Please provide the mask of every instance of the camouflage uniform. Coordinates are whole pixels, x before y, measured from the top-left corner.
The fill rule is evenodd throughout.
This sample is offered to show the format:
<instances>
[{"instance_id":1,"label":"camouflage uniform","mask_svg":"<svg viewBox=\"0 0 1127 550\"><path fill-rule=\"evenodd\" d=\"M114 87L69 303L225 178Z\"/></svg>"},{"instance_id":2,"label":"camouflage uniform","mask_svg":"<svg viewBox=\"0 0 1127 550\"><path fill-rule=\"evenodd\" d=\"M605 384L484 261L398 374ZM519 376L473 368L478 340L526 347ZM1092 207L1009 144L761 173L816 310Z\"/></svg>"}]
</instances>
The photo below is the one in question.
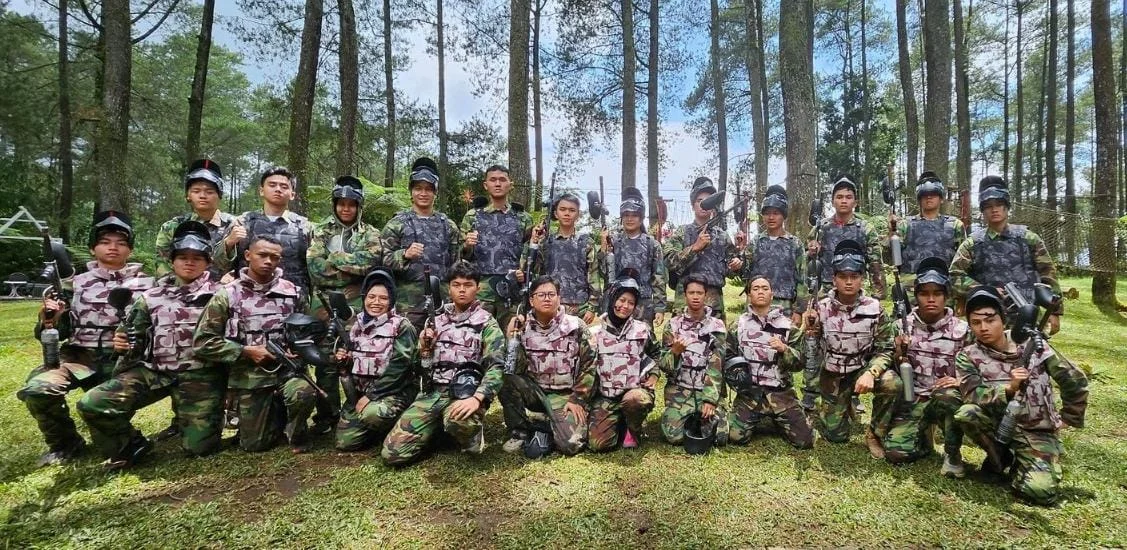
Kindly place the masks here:
<instances>
[{"instance_id":1,"label":"camouflage uniform","mask_svg":"<svg viewBox=\"0 0 1127 550\"><path fill-rule=\"evenodd\" d=\"M721 364L726 354L726 333L723 321L715 317L706 309L703 319L694 319L686 312L671 319L668 327L663 333L660 367L667 377L664 395L666 405L661 421L661 432L670 444L681 444L684 436L685 423L689 416L699 412L701 405L708 403L716 406L718 443L724 444L727 440L728 424L724 398L726 394L721 371ZM676 337L686 341L687 346L680 356L675 356L669 349Z\"/></svg>"},{"instance_id":2,"label":"camouflage uniform","mask_svg":"<svg viewBox=\"0 0 1127 550\"><path fill-rule=\"evenodd\" d=\"M693 252L691 248L697 239L702 227L694 222L676 228L670 238L664 241L663 255L670 281L677 274L678 281L674 286L674 310L679 311L685 308L684 282L693 276L706 282L706 305L712 309L712 314L721 319L725 318L723 290L729 270L727 264L738 256L738 249L725 231L717 225L712 227L710 231L712 239L710 245L702 252Z\"/></svg>"},{"instance_id":3,"label":"camouflage uniform","mask_svg":"<svg viewBox=\"0 0 1127 550\"><path fill-rule=\"evenodd\" d=\"M587 440L587 426L581 424L565 408L568 403L578 404L586 410L591 400L595 382L593 365L595 356L590 344L590 331L580 318L566 313L561 309L547 326L542 326L532 317L526 323L520 337L521 346L518 352L515 373L505 375L500 397L507 428L512 432L531 433L535 428L552 433L554 448L565 455L573 455L581 451ZM529 419L528 410L548 414L550 426L535 426Z\"/></svg>"},{"instance_id":4,"label":"camouflage uniform","mask_svg":"<svg viewBox=\"0 0 1127 550\"><path fill-rule=\"evenodd\" d=\"M93 441L103 456L113 458L139 433L130 423L135 411L169 396L180 428L182 449L191 455L204 455L218 450L221 433L226 374L224 370L194 357L192 345L193 332L204 307L218 287L206 272L193 282L185 283L171 274L159 279L156 286L137 297L127 318L135 320L130 328L124 324L117 329L117 334L126 335L128 329L151 337L150 362L121 360L114 377L87 392L76 406L89 427Z\"/></svg>"},{"instance_id":5,"label":"camouflage uniform","mask_svg":"<svg viewBox=\"0 0 1127 550\"><path fill-rule=\"evenodd\" d=\"M879 379L890 363L894 328L877 300L862 293L852 305L847 306L836 300L836 289L815 305L820 331L821 348L825 350L824 363L819 379L822 400L818 427L824 439L834 443L842 443L848 440L850 429L851 402L856 381L866 370ZM886 422L875 411L870 425L874 429Z\"/></svg>"},{"instance_id":6,"label":"camouflage uniform","mask_svg":"<svg viewBox=\"0 0 1127 550\"><path fill-rule=\"evenodd\" d=\"M752 276L764 275L770 283L774 297L772 305L782 308L784 314L805 312L808 292L804 283L806 264L806 248L796 236L786 233L778 237L772 237L766 232L761 232L749 242L745 250L744 280L749 281Z\"/></svg>"},{"instance_id":7,"label":"camouflage uniform","mask_svg":"<svg viewBox=\"0 0 1127 550\"><path fill-rule=\"evenodd\" d=\"M728 334L730 355L740 355L749 361L749 387L732 389L738 393L732 405L730 421L730 442L746 444L755 433L779 433L794 447L802 449L813 448L813 431L798 401L789 373L800 369L804 362L799 346L803 340L801 328L792 326L790 317L779 306L772 306L765 318L750 310L741 315ZM768 345L768 341L777 336L788 345L787 351L780 354Z\"/></svg>"},{"instance_id":8,"label":"camouflage uniform","mask_svg":"<svg viewBox=\"0 0 1127 550\"><path fill-rule=\"evenodd\" d=\"M1026 293L1028 300L1033 301L1033 284L1040 282L1047 284L1059 295L1060 289L1056 276L1054 264L1041 237L1024 226L1008 224L1000 234L988 228L975 230L959 247L951 264L950 273L957 294L963 298L971 287L979 284L999 288L1010 282L1014 282Z\"/></svg>"},{"instance_id":9,"label":"camouflage uniform","mask_svg":"<svg viewBox=\"0 0 1127 550\"><path fill-rule=\"evenodd\" d=\"M617 276L623 269L635 269L638 273L637 281L640 287L642 296L636 308L634 318L652 323L656 313L664 313L667 309L666 298L667 275L662 248L653 236L643 232L635 236L629 236L623 231L612 233L610 240L615 256L615 265L611 272Z\"/></svg>"},{"instance_id":10,"label":"camouflage uniform","mask_svg":"<svg viewBox=\"0 0 1127 550\"><path fill-rule=\"evenodd\" d=\"M899 269L901 281L910 294L914 288L916 269L922 260L931 257L939 258L950 264L959 245L967 236L965 227L961 220L953 216L941 215L936 219L930 220L916 214L897 224L897 231L902 243L902 264Z\"/></svg>"},{"instance_id":11,"label":"camouflage uniform","mask_svg":"<svg viewBox=\"0 0 1127 550\"><path fill-rule=\"evenodd\" d=\"M990 456L1013 455L1013 462L1009 473L1014 491L1020 496L1035 503L1045 505L1053 504L1059 496L1059 487L1063 474L1060 459L1062 451L1058 426L1063 422L1078 428L1084 425L1088 394L1088 379L1081 370L1058 357L1049 345L1030 359L1030 377L1020 398L1021 405L1013 438L1007 449L1003 448L993 437L1008 402L1007 391L1011 370L1021 366L1022 346L1018 346L1015 353L1003 353L977 343L966 346L955 360L964 403L954 417L973 441L984 448ZM1063 405L1058 413L1050 379L1055 380L1060 390Z\"/></svg>"},{"instance_id":12,"label":"camouflage uniform","mask_svg":"<svg viewBox=\"0 0 1127 550\"><path fill-rule=\"evenodd\" d=\"M299 290L307 299L311 291L311 285L307 263L307 254L314 226L306 218L287 209L281 216L273 220L261 211L246 212L236 218L236 222L246 227L247 236L236 248L232 260L232 269L237 271L246 266L245 253L254 235L269 235L275 237L282 245L282 260L283 278L297 286ZM220 256L216 261L224 261Z\"/></svg>"},{"instance_id":13,"label":"camouflage uniform","mask_svg":"<svg viewBox=\"0 0 1127 550\"><path fill-rule=\"evenodd\" d=\"M944 437L944 449L948 456L960 456L963 435L962 430L952 419L961 404L960 396L955 388L933 389L935 382L942 377L955 376L955 356L972 338L967 323L955 316L949 307L940 321L929 325L921 320L915 310L909 317L908 348L904 358L912 366L914 401L910 403L903 401L903 380L895 369L889 368L879 377L874 389L873 404L873 417L879 421L888 420L889 424L876 426L874 433L881 438L886 460L895 463L914 461L933 452L932 443L928 434L929 428L934 425L942 426Z\"/></svg>"},{"instance_id":14,"label":"camouflage uniform","mask_svg":"<svg viewBox=\"0 0 1127 550\"><path fill-rule=\"evenodd\" d=\"M658 376L657 364L661 352L651 328L646 322L629 318L620 329L613 326L605 314L600 317L601 324L591 330L591 340L595 355L595 370L598 386L598 393L592 401L589 419L589 448L594 451L609 451L617 447L625 433L623 428L629 429L637 437L641 437L645 418L654 407L655 392L641 385L649 376Z\"/></svg>"},{"instance_id":15,"label":"camouflage uniform","mask_svg":"<svg viewBox=\"0 0 1127 550\"><path fill-rule=\"evenodd\" d=\"M445 281L447 272L460 258L463 237L456 225L442 213L436 212L429 216L420 216L413 210L404 210L389 220L381 232L383 263L395 278L397 308L413 325L418 333L422 330L427 314L424 308L425 293L424 284L424 267L429 267L433 276ZM416 260L408 260L403 256L406 249L414 242L424 244L423 256Z\"/></svg>"},{"instance_id":16,"label":"camouflage uniform","mask_svg":"<svg viewBox=\"0 0 1127 550\"><path fill-rule=\"evenodd\" d=\"M599 269L599 258L593 234L574 234L567 236L556 233L540 245L542 252L531 269L532 272L549 275L560 284L560 301L568 313L582 318L587 312L598 313L599 303L602 293L602 279Z\"/></svg>"},{"instance_id":17,"label":"camouflage uniform","mask_svg":"<svg viewBox=\"0 0 1127 550\"><path fill-rule=\"evenodd\" d=\"M229 365L228 386L235 391L239 416L239 446L247 452L266 451L277 442L279 418L286 417L285 434L292 444L299 443L305 436L307 420L313 409L317 394L311 385L300 377L280 369L272 372L278 365L257 366L242 356L244 346L263 345L270 339L282 337L284 320L292 313L307 311L307 303L296 286L282 277L282 268L276 269L274 278L266 284L256 283L247 272L248 268L242 268L239 278L220 287L205 307L196 329L193 341L196 358ZM274 400L279 392L285 411Z\"/></svg>"},{"instance_id":18,"label":"camouflage uniform","mask_svg":"<svg viewBox=\"0 0 1127 550\"><path fill-rule=\"evenodd\" d=\"M365 275L383 261L379 230L359 220L353 226L345 227L334 215L315 227L313 231L312 243L307 253L307 260L310 276L315 289L319 291L341 291L349 300L355 312L362 310L361 286ZM327 398L318 400L314 421L335 421L340 415L340 393L339 374L334 366L326 364L314 367L317 384L328 394ZM329 316L318 294L311 296L311 309L318 320L327 321Z\"/></svg>"},{"instance_id":19,"label":"camouflage uniform","mask_svg":"<svg viewBox=\"0 0 1127 550\"><path fill-rule=\"evenodd\" d=\"M351 361L348 378L357 394L349 397L336 430L336 448L345 451L358 450L383 439L391 429L397 419L415 398L418 392L418 378L415 366L418 362L417 336L413 327L407 319L392 312L375 317L361 312L350 331L350 345ZM355 400L361 397L368 399L360 410Z\"/></svg>"},{"instance_id":20,"label":"camouflage uniform","mask_svg":"<svg viewBox=\"0 0 1127 550\"><path fill-rule=\"evenodd\" d=\"M507 202L504 209L498 209L491 203L482 208L472 209L465 214L460 227L463 234L478 231L478 245L466 250L466 259L472 262L482 279L478 299L484 309L494 316L500 326L507 327L517 305L495 292L495 286L511 271L523 269L527 246L532 233L533 221L530 215L520 207Z\"/></svg>"},{"instance_id":21,"label":"camouflage uniform","mask_svg":"<svg viewBox=\"0 0 1127 550\"><path fill-rule=\"evenodd\" d=\"M204 220L194 213L178 216L162 224L157 233L156 240L156 251L158 255L156 262L156 276L161 277L171 272L171 248L174 231L180 224L186 221L201 221L209 230L211 241L214 245L211 256L212 262L208 270L211 274L211 280L217 282L225 273L231 269L231 258L227 255L223 241L235 220L234 216L217 210L210 220Z\"/></svg>"},{"instance_id":22,"label":"camouflage uniform","mask_svg":"<svg viewBox=\"0 0 1127 550\"><path fill-rule=\"evenodd\" d=\"M41 365L31 371L24 385L17 393L37 423L51 452L72 449L84 443L77 431L66 401L66 394L76 388L87 390L109 379L112 374L115 359L112 349L112 333L121 321L119 314L107 301L111 289L121 286L139 292L151 287L154 280L141 272L141 263L131 263L119 270L111 270L99 267L96 262L89 262L85 273L78 274L71 281L74 292L67 311L61 315L57 328L60 334L60 365L56 369ZM39 322L34 330L37 340L44 327Z\"/></svg>"},{"instance_id":23,"label":"camouflage uniform","mask_svg":"<svg viewBox=\"0 0 1127 550\"><path fill-rule=\"evenodd\" d=\"M501 389L505 346L505 336L491 315L481 307L480 302L475 302L462 312L457 312L452 304L447 304L435 319L436 340L433 359L423 359L424 390L401 416L384 441L381 455L388 465L401 465L413 461L421 455L435 435L443 431L456 439L463 448L467 448L475 436L482 433L485 414L492 400ZM468 361L478 362L484 370L483 378L477 390L484 398L478 411L465 420L450 419L449 407L454 401L449 389L449 385L460 365Z\"/></svg>"},{"instance_id":24,"label":"camouflage uniform","mask_svg":"<svg viewBox=\"0 0 1127 550\"><path fill-rule=\"evenodd\" d=\"M827 292L832 289L833 279L833 270L832 261L834 248L843 240L854 240L864 247L869 266L869 275L874 298L878 300L883 299L886 293L886 289L881 258L881 242L877 229L860 217L853 215L848 223L838 224L833 216L822 220L817 228L812 228L807 240L819 240L820 246L822 292Z\"/></svg>"}]
</instances>

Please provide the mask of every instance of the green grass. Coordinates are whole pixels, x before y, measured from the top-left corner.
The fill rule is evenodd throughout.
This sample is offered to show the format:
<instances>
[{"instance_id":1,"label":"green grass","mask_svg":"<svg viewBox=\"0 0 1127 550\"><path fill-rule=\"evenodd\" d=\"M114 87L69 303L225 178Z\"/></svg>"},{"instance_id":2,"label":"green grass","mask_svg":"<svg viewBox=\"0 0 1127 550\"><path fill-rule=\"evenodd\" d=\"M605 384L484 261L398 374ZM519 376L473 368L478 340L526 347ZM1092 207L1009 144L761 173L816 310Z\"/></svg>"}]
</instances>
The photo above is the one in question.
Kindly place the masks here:
<instances>
[{"instance_id":1,"label":"green grass","mask_svg":"<svg viewBox=\"0 0 1127 550\"><path fill-rule=\"evenodd\" d=\"M730 447L694 458L659 441L656 423L660 407L651 415L648 441L637 451L533 461L501 453L502 422L498 406L487 416L490 447L481 458L444 450L415 466L396 470L383 466L374 453L335 453L325 438L313 453L295 457L285 448L254 456L230 450L202 459L182 459L174 444L161 443L154 461L124 474L106 475L93 457L71 465L34 469L34 462L44 448L33 422L14 395L28 370L39 360L39 348L30 335L34 303L0 303L0 547L432 547L476 546L513 548L550 547L947 546L1127 546L1127 430L1127 328L1103 321L1087 303L1089 281L1071 278L1063 283L1081 289L1081 300L1068 302L1063 334L1053 340L1067 355L1107 376L1092 386L1087 428L1064 432L1065 501L1057 508L1035 508L1015 501L1003 486L940 478L938 457L900 468L870 459L857 435L846 446L818 442L814 451L797 452L777 438L760 439L745 447ZM165 427L171 414L165 402L138 413L135 423L147 434ZM979 462L983 453L966 446L968 461ZM1121 300L1127 303L1127 281L1123 282Z\"/></svg>"}]
</instances>

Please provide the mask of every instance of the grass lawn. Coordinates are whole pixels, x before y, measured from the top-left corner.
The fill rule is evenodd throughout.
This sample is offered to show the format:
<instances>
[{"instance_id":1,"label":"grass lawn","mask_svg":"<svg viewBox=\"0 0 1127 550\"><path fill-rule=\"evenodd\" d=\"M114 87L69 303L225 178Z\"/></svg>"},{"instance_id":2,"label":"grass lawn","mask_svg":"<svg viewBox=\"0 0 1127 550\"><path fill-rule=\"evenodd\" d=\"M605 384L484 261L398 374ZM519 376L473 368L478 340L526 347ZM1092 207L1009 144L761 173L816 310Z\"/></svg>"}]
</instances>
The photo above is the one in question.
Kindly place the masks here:
<instances>
[{"instance_id":1,"label":"grass lawn","mask_svg":"<svg viewBox=\"0 0 1127 550\"><path fill-rule=\"evenodd\" d=\"M847 445L832 445L819 440L814 451L798 452L778 438L755 439L748 447L726 447L699 458L661 442L657 426L660 404L650 417L647 442L638 450L535 461L505 454L499 449L503 431L499 405L490 410L487 427L488 450L478 458L444 449L418 465L402 469L384 467L375 452L349 454L335 452L325 437L312 453L294 457L287 448L254 455L228 450L204 459L182 459L174 442L160 444L154 459L128 473L107 475L93 457L71 465L34 469L35 460L45 450L31 417L14 395L29 369L39 362L40 351L31 334L35 303L0 303L0 546L7 547L393 547L527 547L968 546L1127 546L1127 340L1127 326L1105 323L1088 303L1089 280L1066 279L1063 286L1080 288L1081 300L1068 301L1063 331L1053 342L1076 362L1090 365L1107 376L1092 385L1087 428L1064 432L1064 501L1059 507L1043 509L1016 502L1003 486L940 477L938 456L901 468L871 459L856 434ZM171 414L166 401L138 413L135 424L147 434L166 427ZM984 453L964 446L967 462L980 463ZM1120 300L1127 303L1127 281L1120 281ZM729 304L740 300L732 290Z\"/></svg>"}]
</instances>

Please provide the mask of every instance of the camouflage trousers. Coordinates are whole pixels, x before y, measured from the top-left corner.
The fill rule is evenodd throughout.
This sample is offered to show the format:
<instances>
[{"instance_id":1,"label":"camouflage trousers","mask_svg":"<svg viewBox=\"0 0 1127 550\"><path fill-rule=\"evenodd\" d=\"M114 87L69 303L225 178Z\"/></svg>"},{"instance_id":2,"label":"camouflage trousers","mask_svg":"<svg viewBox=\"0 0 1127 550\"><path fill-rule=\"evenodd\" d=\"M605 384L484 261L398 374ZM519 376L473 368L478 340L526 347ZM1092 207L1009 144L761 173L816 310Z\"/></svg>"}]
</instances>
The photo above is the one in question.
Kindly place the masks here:
<instances>
[{"instance_id":1,"label":"camouflage trousers","mask_svg":"<svg viewBox=\"0 0 1127 550\"><path fill-rule=\"evenodd\" d=\"M114 355L108 350L95 350L66 345L61 351L60 366L52 369L42 365L32 370L23 386L17 393L17 397L25 403L31 415L36 421L50 451L66 450L84 442L71 416L65 395L77 388L88 390L108 379L114 368Z\"/></svg>"},{"instance_id":2,"label":"camouflage trousers","mask_svg":"<svg viewBox=\"0 0 1127 550\"><path fill-rule=\"evenodd\" d=\"M754 434L781 435L788 443L799 449L812 449L814 442L814 433L802 407L793 388L781 389L758 387L745 394L738 394L731 405L729 441L741 444L748 443Z\"/></svg>"},{"instance_id":3,"label":"camouflage trousers","mask_svg":"<svg viewBox=\"0 0 1127 550\"><path fill-rule=\"evenodd\" d=\"M1053 505L1059 497L1059 487L1063 477L1063 471L1060 459L1063 450L1057 431L1034 431L1024 430L1020 426L1015 429L1014 436L1007 449L1014 457L1010 471L1011 487L1019 497L1039 505ZM1001 445L993 437L998 424L1003 416L1003 406L986 408L973 404L964 404L955 412L954 419L971 439L986 451L989 456L1001 456L1005 454Z\"/></svg>"},{"instance_id":4,"label":"camouflage trousers","mask_svg":"<svg viewBox=\"0 0 1127 550\"><path fill-rule=\"evenodd\" d=\"M583 449L587 439L587 426L579 423L577 419L565 410L571 395L570 390L556 391L545 391L525 374L506 374L503 378L503 383L499 398L502 405L506 426L510 432L522 432L528 434L534 431L551 431L553 448L564 455L575 455ZM531 421L529 417L529 411L547 414L548 425Z\"/></svg>"},{"instance_id":5,"label":"camouflage trousers","mask_svg":"<svg viewBox=\"0 0 1127 550\"><path fill-rule=\"evenodd\" d=\"M695 390L684 388L670 382L665 386L664 395L665 408L661 417L660 428L663 435L667 442L676 445L682 444L684 439L685 424L689 417L698 412L705 403L700 397L701 390ZM722 398L714 411L717 419L715 444L720 445L726 444L728 440L729 426L728 416Z\"/></svg>"},{"instance_id":6,"label":"camouflage trousers","mask_svg":"<svg viewBox=\"0 0 1127 550\"><path fill-rule=\"evenodd\" d=\"M960 452L963 434L962 429L952 418L962 403L958 388L947 388L935 391L928 397L918 396L914 402L906 402L903 398L903 383L899 375L889 369L881 377L874 390L873 401L873 431L881 439L886 459L892 463L903 463L915 461L928 455L934 451L929 432L932 426L939 426L943 431L944 452L951 454Z\"/></svg>"},{"instance_id":7,"label":"camouflage trousers","mask_svg":"<svg viewBox=\"0 0 1127 550\"><path fill-rule=\"evenodd\" d=\"M712 316L724 320L726 319L726 313L724 307L723 287L714 287L710 286L706 288L705 305L711 308L712 312ZM683 287L679 287L675 292L672 311L676 313L682 313L686 306L685 297Z\"/></svg>"},{"instance_id":8,"label":"camouflage trousers","mask_svg":"<svg viewBox=\"0 0 1127 550\"><path fill-rule=\"evenodd\" d=\"M208 368L174 373L156 371L140 365L117 374L109 380L88 391L77 403L77 407L89 428L93 442L103 457L114 458L132 439L141 433L130 424L135 412L170 396L177 424L181 431L181 447L190 455L206 455L218 450L221 438L224 394L226 387L226 373L220 368Z\"/></svg>"},{"instance_id":9,"label":"camouflage trousers","mask_svg":"<svg viewBox=\"0 0 1127 550\"><path fill-rule=\"evenodd\" d=\"M819 416L816 423L818 430L824 439L833 443L844 443L849 439L853 417L852 399L854 395L854 386L858 378L867 371L864 367L849 373L839 373L824 371L819 375L821 402L818 410ZM873 418L879 418L878 413L874 411ZM874 426L878 423L874 421Z\"/></svg>"},{"instance_id":10,"label":"camouflage trousers","mask_svg":"<svg viewBox=\"0 0 1127 550\"><path fill-rule=\"evenodd\" d=\"M641 437L645 419L654 406L655 391L644 388L633 388L625 392L622 396L611 398L600 395L596 396L590 407L588 423L589 445L590 450L600 452L613 450L618 447L626 429L630 430L637 439Z\"/></svg>"},{"instance_id":11,"label":"camouflage trousers","mask_svg":"<svg viewBox=\"0 0 1127 550\"><path fill-rule=\"evenodd\" d=\"M445 385L434 387L427 392L419 395L402 414L384 440L381 455L388 465L403 465L417 459L426 449L435 436L443 431L454 438L463 449L469 447L474 436L482 430L486 406L482 407L467 419L457 420L450 418L449 405L454 401Z\"/></svg>"},{"instance_id":12,"label":"camouflage trousers","mask_svg":"<svg viewBox=\"0 0 1127 550\"><path fill-rule=\"evenodd\" d=\"M317 397L315 389L303 379L295 377L284 381L281 386L271 386L256 388L235 390L235 399L240 421L238 437L240 449L249 452L259 452L268 450L276 444L283 434L293 446L305 442L308 430L307 422L314 408Z\"/></svg>"},{"instance_id":13,"label":"camouflage trousers","mask_svg":"<svg viewBox=\"0 0 1127 550\"><path fill-rule=\"evenodd\" d=\"M802 372L802 387L804 396L807 394L813 395L816 399L821 393L820 382L819 380L824 364L823 350L821 344L821 339L813 337L804 337L805 355L805 362Z\"/></svg>"},{"instance_id":14,"label":"camouflage trousers","mask_svg":"<svg viewBox=\"0 0 1127 550\"><path fill-rule=\"evenodd\" d=\"M413 401L416 392L411 392L389 395L367 402L359 412L354 408L345 408L342 412L335 432L335 448L344 451L358 451L381 441L391 429L399 417Z\"/></svg>"}]
</instances>

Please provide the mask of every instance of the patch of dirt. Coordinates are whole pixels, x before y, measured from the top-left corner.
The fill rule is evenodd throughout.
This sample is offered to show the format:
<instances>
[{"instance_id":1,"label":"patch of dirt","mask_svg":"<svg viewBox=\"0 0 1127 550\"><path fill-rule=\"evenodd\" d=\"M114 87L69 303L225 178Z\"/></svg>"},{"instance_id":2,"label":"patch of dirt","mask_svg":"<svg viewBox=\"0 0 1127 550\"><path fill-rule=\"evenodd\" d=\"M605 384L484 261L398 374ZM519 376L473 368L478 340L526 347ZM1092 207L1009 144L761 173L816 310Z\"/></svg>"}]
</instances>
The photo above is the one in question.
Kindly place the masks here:
<instances>
[{"instance_id":1,"label":"patch of dirt","mask_svg":"<svg viewBox=\"0 0 1127 550\"><path fill-rule=\"evenodd\" d=\"M293 499L304 491L326 485L332 478L326 473L303 477L300 473L309 471L308 467L276 472L272 474L241 479L237 481L217 480L181 487L166 493L145 497L145 501L167 504L175 508L191 503L205 503L227 499L232 502L224 507L226 513L245 522L259 521L268 506Z\"/></svg>"}]
</instances>

